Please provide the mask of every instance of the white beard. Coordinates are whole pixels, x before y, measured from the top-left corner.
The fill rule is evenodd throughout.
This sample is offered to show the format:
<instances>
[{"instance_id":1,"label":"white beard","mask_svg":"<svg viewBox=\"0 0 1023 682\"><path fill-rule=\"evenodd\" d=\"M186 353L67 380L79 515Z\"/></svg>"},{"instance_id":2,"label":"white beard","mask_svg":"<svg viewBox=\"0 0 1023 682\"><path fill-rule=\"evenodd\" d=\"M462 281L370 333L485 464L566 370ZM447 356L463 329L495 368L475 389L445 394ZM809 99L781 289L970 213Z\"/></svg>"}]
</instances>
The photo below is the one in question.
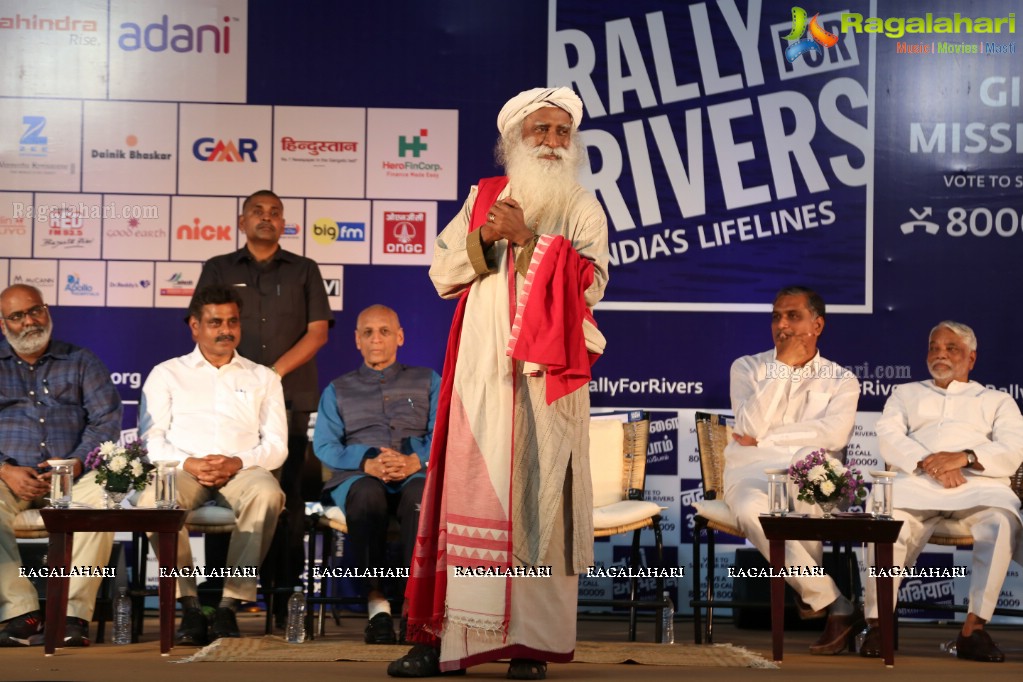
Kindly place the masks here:
<instances>
[{"instance_id":1,"label":"white beard","mask_svg":"<svg viewBox=\"0 0 1023 682\"><path fill-rule=\"evenodd\" d=\"M572 196L579 186L577 176L582 159L582 150L578 144L571 144L568 148L554 149L545 146L533 147L523 139L511 140L506 138L501 141L505 168L510 181L511 195L522 205L527 224L531 226L537 220L558 220L568 207ZM560 160L550 160L539 157L556 153Z\"/></svg>"},{"instance_id":2,"label":"white beard","mask_svg":"<svg viewBox=\"0 0 1023 682\"><path fill-rule=\"evenodd\" d=\"M13 334L8 330L6 336L9 343L16 352L22 355L33 355L45 349L50 341L52 330L52 319L48 319L45 325L34 326L23 329L19 334Z\"/></svg>"}]
</instances>

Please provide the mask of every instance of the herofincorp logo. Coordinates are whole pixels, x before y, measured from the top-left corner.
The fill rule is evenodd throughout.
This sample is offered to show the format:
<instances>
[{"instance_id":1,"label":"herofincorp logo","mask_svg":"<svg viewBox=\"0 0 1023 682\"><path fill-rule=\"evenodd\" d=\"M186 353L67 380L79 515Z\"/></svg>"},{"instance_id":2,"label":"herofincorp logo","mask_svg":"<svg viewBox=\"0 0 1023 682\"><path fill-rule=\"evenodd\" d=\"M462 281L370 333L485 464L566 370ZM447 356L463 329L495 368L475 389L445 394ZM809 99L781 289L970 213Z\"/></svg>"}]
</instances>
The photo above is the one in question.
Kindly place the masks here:
<instances>
[{"instance_id":1,"label":"herofincorp logo","mask_svg":"<svg viewBox=\"0 0 1023 682\"><path fill-rule=\"evenodd\" d=\"M122 50L130 52L145 49L152 52L162 52L168 49L179 53L198 52L196 53L211 52L218 54L230 54L230 23L237 20L227 16L222 17L223 25L205 24L195 27L182 23L170 24L169 15L164 14L159 21L143 26L134 22L126 22L119 25L123 31L116 42Z\"/></svg>"}]
</instances>

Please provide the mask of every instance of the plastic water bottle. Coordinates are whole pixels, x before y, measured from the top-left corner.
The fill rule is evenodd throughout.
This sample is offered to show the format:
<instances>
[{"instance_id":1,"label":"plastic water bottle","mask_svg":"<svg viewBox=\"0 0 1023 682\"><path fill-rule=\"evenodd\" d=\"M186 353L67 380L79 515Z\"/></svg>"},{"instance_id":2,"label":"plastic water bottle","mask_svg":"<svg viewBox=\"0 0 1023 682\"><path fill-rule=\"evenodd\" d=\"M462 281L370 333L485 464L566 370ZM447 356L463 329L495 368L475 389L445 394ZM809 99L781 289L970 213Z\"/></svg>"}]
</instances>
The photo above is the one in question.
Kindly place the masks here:
<instances>
[{"instance_id":1,"label":"plastic water bottle","mask_svg":"<svg viewBox=\"0 0 1023 682\"><path fill-rule=\"evenodd\" d=\"M131 644L131 601L127 594L127 587L120 587L118 596L114 598L113 607L113 644L118 645Z\"/></svg>"},{"instance_id":2,"label":"plastic water bottle","mask_svg":"<svg viewBox=\"0 0 1023 682\"><path fill-rule=\"evenodd\" d=\"M675 608L668 591L666 589L663 593L663 599L666 603L666 607L662 611L662 636L661 643L674 644L674 624Z\"/></svg>"},{"instance_id":3,"label":"plastic water bottle","mask_svg":"<svg viewBox=\"0 0 1023 682\"><path fill-rule=\"evenodd\" d=\"M294 587L294 592L289 598L288 602L286 636L287 643L302 643L305 639L305 621L307 605L303 587L300 585Z\"/></svg>"}]
</instances>

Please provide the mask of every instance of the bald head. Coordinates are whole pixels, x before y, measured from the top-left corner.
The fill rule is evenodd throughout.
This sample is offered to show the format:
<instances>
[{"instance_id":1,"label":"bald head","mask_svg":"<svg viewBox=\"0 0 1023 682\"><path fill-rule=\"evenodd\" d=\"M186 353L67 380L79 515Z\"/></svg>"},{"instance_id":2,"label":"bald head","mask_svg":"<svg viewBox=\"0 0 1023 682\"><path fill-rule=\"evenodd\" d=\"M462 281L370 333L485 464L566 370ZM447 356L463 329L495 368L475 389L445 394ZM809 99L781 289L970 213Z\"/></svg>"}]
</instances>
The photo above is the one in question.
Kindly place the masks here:
<instances>
[{"instance_id":1,"label":"bald head","mask_svg":"<svg viewBox=\"0 0 1023 682\"><path fill-rule=\"evenodd\" d=\"M363 357L366 365L375 370L382 370L396 362L397 350L404 342L404 336L396 311L386 306L378 304L367 308L359 314L355 332L356 345Z\"/></svg>"}]
</instances>

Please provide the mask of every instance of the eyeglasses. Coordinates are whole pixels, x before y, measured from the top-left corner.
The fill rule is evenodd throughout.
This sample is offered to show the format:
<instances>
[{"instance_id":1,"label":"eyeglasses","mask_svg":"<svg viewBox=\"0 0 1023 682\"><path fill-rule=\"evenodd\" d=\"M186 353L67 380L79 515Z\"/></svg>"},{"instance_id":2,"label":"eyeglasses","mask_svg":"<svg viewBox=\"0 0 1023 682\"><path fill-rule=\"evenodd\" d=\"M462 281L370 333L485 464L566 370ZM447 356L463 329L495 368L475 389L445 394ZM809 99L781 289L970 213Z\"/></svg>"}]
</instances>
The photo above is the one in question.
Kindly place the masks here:
<instances>
[{"instance_id":1,"label":"eyeglasses","mask_svg":"<svg viewBox=\"0 0 1023 682\"><path fill-rule=\"evenodd\" d=\"M5 316L6 320L13 323L21 323L27 315L28 316L36 320L43 320L48 314L48 308L47 304L41 304L24 311L18 311L9 315Z\"/></svg>"}]
</instances>

